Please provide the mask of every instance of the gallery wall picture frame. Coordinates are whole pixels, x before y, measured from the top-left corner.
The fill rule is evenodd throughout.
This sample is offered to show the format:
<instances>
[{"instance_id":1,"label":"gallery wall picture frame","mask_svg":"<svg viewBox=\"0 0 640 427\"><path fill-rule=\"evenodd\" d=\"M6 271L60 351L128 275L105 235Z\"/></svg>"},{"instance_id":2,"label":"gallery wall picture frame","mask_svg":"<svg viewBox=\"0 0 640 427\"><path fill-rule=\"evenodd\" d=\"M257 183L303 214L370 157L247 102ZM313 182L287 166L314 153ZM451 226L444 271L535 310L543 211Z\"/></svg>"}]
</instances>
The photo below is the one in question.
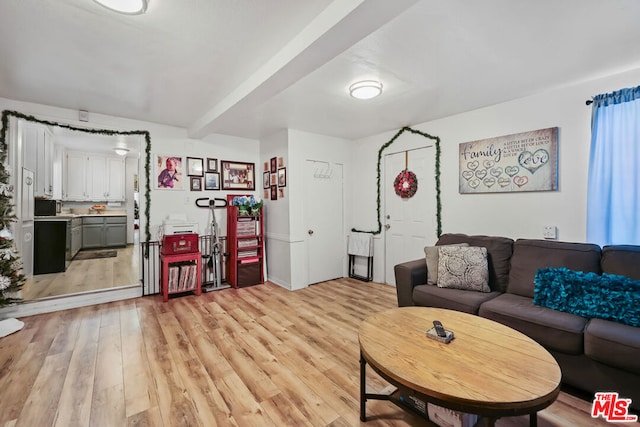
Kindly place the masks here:
<instances>
[{"instance_id":1,"label":"gallery wall picture frame","mask_svg":"<svg viewBox=\"0 0 640 427\"><path fill-rule=\"evenodd\" d=\"M190 176L197 176L202 177L204 170L203 163L203 159L201 158L187 157L187 174Z\"/></svg>"},{"instance_id":2,"label":"gallery wall picture frame","mask_svg":"<svg viewBox=\"0 0 640 427\"><path fill-rule=\"evenodd\" d=\"M226 161L221 161L222 179L222 190L255 190L255 164L251 163L232 161Z\"/></svg>"},{"instance_id":3,"label":"gallery wall picture frame","mask_svg":"<svg viewBox=\"0 0 640 427\"><path fill-rule=\"evenodd\" d=\"M202 191L202 186L201 177L190 177L190 190L193 191Z\"/></svg>"},{"instance_id":4,"label":"gallery wall picture frame","mask_svg":"<svg viewBox=\"0 0 640 427\"><path fill-rule=\"evenodd\" d=\"M206 172L205 175L205 190L220 190L220 174L217 172Z\"/></svg>"},{"instance_id":5,"label":"gallery wall picture frame","mask_svg":"<svg viewBox=\"0 0 640 427\"><path fill-rule=\"evenodd\" d=\"M277 171L277 157L274 157L270 159L270 172L272 173L276 173Z\"/></svg>"},{"instance_id":6,"label":"gallery wall picture frame","mask_svg":"<svg viewBox=\"0 0 640 427\"><path fill-rule=\"evenodd\" d=\"M277 177L278 187L286 187L286 168L284 167L280 168L279 167Z\"/></svg>"},{"instance_id":7,"label":"gallery wall picture frame","mask_svg":"<svg viewBox=\"0 0 640 427\"><path fill-rule=\"evenodd\" d=\"M206 171L209 172L218 172L218 162L216 158L207 158L207 162L206 164L207 166Z\"/></svg>"},{"instance_id":8,"label":"gallery wall picture frame","mask_svg":"<svg viewBox=\"0 0 640 427\"><path fill-rule=\"evenodd\" d=\"M273 200L277 200L278 198L278 188L276 185L272 185L270 188L270 199Z\"/></svg>"},{"instance_id":9,"label":"gallery wall picture frame","mask_svg":"<svg viewBox=\"0 0 640 427\"><path fill-rule=\"evenodd\" d=\"M178 155L172 155L156 154L154 165L156 178L154 187L155 189L172 190L181 190L185 189L183 182L183 169L184 161L182 157Z\"/></svg>"},{"instance_id":10,"label":"gallery wall picture frame","mask_svg":"<svg viewBox=\"0 0 640 427\"><path fill-rule=\"evenodd\" d=\"M277 180L276 182L277 176L277 174L275 173L271 173L270 176L270 185L277 185Z\"/></svg>"},{"instance_id":11,"label":"gallery wall picture frame","mask_svg":"<svg viewBox=\"0 0 640 427\"><path fill-rule=\"evenodd\" d=\"M269 189L270 185L270 173L269 171L265 171L263 174L263 189Z\"/></svg>"}]
</instances>

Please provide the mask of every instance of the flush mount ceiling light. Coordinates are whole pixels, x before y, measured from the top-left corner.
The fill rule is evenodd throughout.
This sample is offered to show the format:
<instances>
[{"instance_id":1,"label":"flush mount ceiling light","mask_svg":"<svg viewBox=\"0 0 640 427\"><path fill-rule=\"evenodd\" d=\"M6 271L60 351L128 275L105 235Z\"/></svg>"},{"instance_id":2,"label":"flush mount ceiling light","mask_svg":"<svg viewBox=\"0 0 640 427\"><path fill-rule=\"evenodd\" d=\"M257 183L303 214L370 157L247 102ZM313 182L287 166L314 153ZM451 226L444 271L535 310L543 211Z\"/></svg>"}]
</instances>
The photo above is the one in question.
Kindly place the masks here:
<instances>
[{"instance_id":1,"label":"flush mount ceiling light","mask_svg":"<svg viewBox=\"0 0 640 427\"><path fill-rule=\"evenodd\" d=\"M148 5L148 0L93 0L97 3L113 11L120 13L134 15L141 14L145 13Z\"/></svg>"},{"instance_id":2,"label":"flush mount ceiling light","mask_svg":"<svg viewBox=\"0 0 640 427\"><path fill-rule=\"evenodd\" d=\"M379 96L382 92L382 83L372 80L367 80L354 83L349 87L349 91L351 96L357 99L370 99Z\"/></svg>"},{"instance_id":3,"label":"flush mount ceiling light","mask_svg":"<svg viewBox=\"0 0 640 427\"><path fill-rule=\"evenodd\" d=\"M125 141L123 137L118 137L118 141L117 141L115 146L113 149L115 153L121 156L126 156L130 150L128 149Z\"/></svg>"}]
</instances>

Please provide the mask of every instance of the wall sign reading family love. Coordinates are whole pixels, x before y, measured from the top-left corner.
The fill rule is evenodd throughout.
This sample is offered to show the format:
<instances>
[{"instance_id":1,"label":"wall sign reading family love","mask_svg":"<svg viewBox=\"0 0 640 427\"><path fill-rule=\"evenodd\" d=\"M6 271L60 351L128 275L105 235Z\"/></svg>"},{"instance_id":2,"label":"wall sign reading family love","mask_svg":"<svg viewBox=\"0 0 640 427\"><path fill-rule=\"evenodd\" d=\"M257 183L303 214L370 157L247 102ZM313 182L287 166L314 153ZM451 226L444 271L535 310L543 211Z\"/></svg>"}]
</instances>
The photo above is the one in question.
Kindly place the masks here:
<instances>
[{"instance_id":1,"label":"wall sign reading family love","mask_svg":"<svg viewBox=\"0 0 640 427\"><path fill-rule=\"evenodd\" d=\"M537 191L548 191L557 190L557 145L558 127L550 128L481 140L463 143L459 144L459 190L460 194L469 193L487 193Z\"/></svg>"}]
</instances>

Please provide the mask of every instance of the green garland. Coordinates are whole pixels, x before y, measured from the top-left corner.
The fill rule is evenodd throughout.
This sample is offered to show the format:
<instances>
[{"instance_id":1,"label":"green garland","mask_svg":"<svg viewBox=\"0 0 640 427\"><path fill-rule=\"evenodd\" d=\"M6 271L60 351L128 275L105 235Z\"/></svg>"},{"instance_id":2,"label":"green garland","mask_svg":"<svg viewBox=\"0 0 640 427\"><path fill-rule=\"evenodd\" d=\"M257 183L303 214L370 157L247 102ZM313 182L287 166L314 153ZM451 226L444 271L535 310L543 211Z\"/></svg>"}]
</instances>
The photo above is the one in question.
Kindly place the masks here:
<instances>
[{"instance_id":1,"label":"green garland","mask_svg":"<svg viewBox=\"0 0 640 427\"><path fill-rule=\"evenodd\" d=\"M145 256L148 256L148 244L151 240L150 227L150 205L151 199L150 182L151 142L150 133L144 130L128 131L117 131L106 129L95 129L76 127L67 124L38 119L39 118L14 111L4 110L2 114L2 129L0 133L0 148L2 156L6 157L7 145L6 136L8 128L8 124L9 116L11 116L28 121L42 124L50 126L54 126L74 131L111 136L118 135L144 135L146 145L145 152L146 156L145 163L146 183L145 198L146 202L145 211L146 222L145 227L145 235L147 244L145 251ZM0 185L3 183L7 184L8 177L0 181Z\"/></svg>"},{"instance_id":2,"label":"green garland","mask_svg":"<svg viewBox=\"0 0 640 427\"><path fill-rule=\"evenodd\" d=\"M440 171L440 138L405 126L392 137L388 142L383 145L378 152L377 173L377 215L378 229L375 231L365 231L354 228L351 231L355 232L370 233L375 235L380 234L382 229L381 216L381 168L382 154L385 149L395 142L398 137L406 131L434 140L436 149L435 168L436 194L436 214L437 228L436 232L438 237L442 234L441 213Z\"/></svg>"}]
</instances>

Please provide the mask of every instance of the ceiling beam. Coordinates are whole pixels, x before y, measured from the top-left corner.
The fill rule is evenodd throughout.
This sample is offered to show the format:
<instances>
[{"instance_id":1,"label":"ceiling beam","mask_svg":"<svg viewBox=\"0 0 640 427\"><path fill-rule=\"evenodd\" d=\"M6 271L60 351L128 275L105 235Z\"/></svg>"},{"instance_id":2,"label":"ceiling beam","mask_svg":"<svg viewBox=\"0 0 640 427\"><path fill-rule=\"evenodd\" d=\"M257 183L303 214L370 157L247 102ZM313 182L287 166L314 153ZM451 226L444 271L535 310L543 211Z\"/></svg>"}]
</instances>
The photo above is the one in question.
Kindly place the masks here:
<instances>
[{"instance_id":1,"label":"ceiling beam","mask_svg":"<svg viewBox=\"0 0 640 427\"><path fill-rule=\"evenodd\" d=\"M419 0L335 0L294 38L244 82L218 103L213 106L191 125L187 131L191 138L202 138L221 129L224 119L233 115L247 105L259 105L265 102L338 55L391 20L417 2Z\"/></svg>"}]
</instances>

